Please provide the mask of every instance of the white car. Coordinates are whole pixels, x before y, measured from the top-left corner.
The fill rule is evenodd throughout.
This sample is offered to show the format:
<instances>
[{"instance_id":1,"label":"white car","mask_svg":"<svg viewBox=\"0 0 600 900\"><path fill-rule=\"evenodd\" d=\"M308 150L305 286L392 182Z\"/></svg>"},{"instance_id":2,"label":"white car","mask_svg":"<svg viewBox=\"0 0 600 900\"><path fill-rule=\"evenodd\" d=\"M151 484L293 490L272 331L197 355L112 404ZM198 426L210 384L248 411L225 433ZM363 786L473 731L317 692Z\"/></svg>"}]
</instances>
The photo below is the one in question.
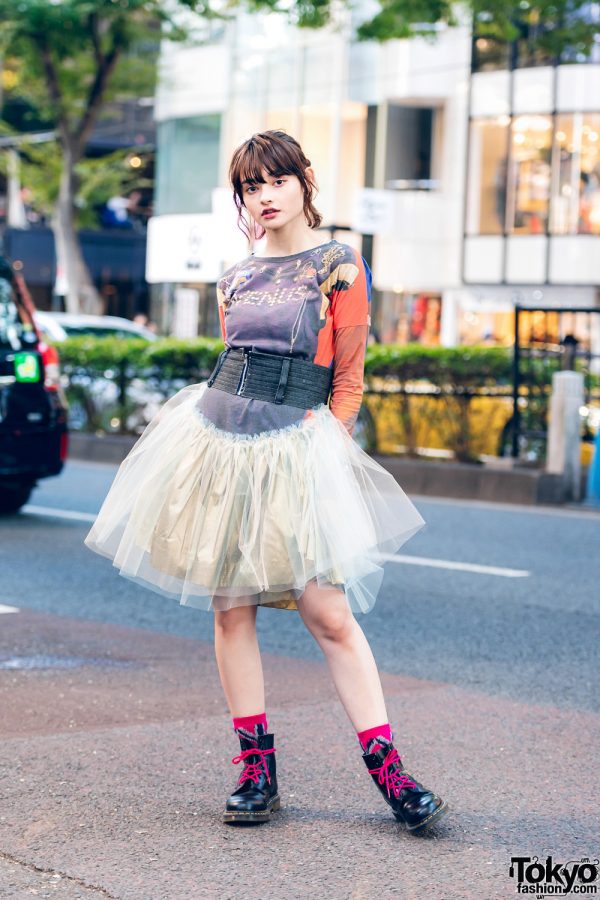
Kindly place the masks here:
<instances>
[{"instance_id":1,"label":"white car","mask_svg":"<svg viewBox=\"0 0 600 900\"><path fill-rule=\"evenodd\" d=\"M137 433L141 432L165 399L162 394L151 388L141 378L134 378L129 382L127 390L128 407L126 411L119 408L119 391L114 372L108 370L103 377L78 373L72 378L64 377L63 385L67 391L69 406L69 426L76 431L97 428L110 432L119 431L125 423L127 430ZM150 342L158 340L155 332L126 318L57 312L35 311L36 325L48 342L59 343L71 337L80 336L131 338L140 338Z\"/></svg>"},{"instance_id":2,"label":"white car","mask_svg":"<svg viewBox=\"0 0 600 900\"><path fill-rule=\"evenodd\" d=\"M83 314L71 314L62 312L35 311L35 318L36 324L50 342L60 342L74 336L89 335L99 337L115 336L120 337L138 337L152 342L157 339L156 333L144 326L125 318L113 316L99 316Z\"/></svg>"}]
</instances>

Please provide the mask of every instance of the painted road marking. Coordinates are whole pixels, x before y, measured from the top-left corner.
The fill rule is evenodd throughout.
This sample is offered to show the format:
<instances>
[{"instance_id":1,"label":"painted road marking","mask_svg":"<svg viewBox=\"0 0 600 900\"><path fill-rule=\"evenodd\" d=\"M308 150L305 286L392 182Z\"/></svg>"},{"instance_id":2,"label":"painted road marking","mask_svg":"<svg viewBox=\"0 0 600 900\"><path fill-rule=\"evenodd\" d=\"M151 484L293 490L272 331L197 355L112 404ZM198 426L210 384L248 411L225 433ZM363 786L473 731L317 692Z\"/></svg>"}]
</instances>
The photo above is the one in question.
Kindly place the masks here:
<instances>
[{"instance_id":1,"label":"painted road marking","mask_svg":"<svg viewBox=\"0 0 600 900\"><path fill-rule=\"evenodd\" d=\"M23 506L23 512L35 515L41 515L56 518L60 518L72 521L76 521L93 523L98 514L86 513L76 511L30 505Z\"/></svg>"},{"instance_id":2,"label":"painted road marking","mask_svg":"<svg viewBox=\"0 0 600 900\"><path fill-rule=\"evenodd\" d=\"M513 578L530 576L530 571L513 569L431 558L404 555L386 554L380 554L379 558L383 561L389 561L409 565L413 565L504 577L509 577ZM69 510L31 505L23 506L23 511L27 513L81 522L92 523L96 520L97 514L85 513Z\"/></svg>"},{"instance_id":3,"label":"painted road marking","mask_svg":"<svg viewBox=\"0 0 600 900\"><path fill-rule=\"evenodd\" d=\"M0 614L2 614L15 613L19 611L19 608L7 605L0 604Z\"/></svg>"},{"instance_id":4,"label":"painted road marking","mask_svg":"<svg viewBox=\"0 0 600 900\"><path fill-rule=\"evenodd\" d=\"M380 554L378 558L384 561L394 562L403 564L421 566L489 575L514 578L527 577L531 575L530 571L508 568L506 568L431 558L404 555L386 554Z\"/></svg>"}]
</instances>

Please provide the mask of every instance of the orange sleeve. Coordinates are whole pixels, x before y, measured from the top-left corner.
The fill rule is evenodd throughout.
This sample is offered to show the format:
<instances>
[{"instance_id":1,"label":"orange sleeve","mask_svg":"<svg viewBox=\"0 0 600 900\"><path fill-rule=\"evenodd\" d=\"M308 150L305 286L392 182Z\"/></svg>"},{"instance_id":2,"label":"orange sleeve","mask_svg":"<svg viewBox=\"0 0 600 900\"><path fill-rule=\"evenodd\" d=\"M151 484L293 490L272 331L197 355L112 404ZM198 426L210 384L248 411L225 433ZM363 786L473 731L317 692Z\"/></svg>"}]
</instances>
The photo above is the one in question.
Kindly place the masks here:
<instances>
[{"instance_id":1,"label":"orange sleeve","mask_svg":"<svg viewBox=\"0 0 600 900\"><path fill-rule=\"evenodd\" d=\"M351 436L353 431L361 405L364 387L364 364L370 324L371 276L361 255L352 249L351 257L338 266L332 277L335 285L331 295L331 307L334 350L332 392L330 402L330 410L342 423Z\"/></svg>"},{"instance_id":2,"label":"orange sleeve","mask_svg":"<svg viewBox=\"0 0 600 900\"><path fill-rule=\"evenodd\" d=\"M340 420L351 436L353 431L361 405L364 387L364 363L369 329L369 325L366 323L338 328L334 333L334 356L332 390L330 402L330 409L334 416Z\"/></svg>"}]
</instances>

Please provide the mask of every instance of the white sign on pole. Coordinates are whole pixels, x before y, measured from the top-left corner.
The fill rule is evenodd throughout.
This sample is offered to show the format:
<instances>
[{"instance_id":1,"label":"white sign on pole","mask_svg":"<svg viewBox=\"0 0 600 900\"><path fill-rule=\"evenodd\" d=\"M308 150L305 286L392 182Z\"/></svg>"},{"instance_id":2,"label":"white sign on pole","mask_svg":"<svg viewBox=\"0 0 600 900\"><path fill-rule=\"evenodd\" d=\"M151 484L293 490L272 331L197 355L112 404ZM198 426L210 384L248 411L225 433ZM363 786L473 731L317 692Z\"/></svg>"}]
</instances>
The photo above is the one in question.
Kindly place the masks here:
<instances>
[{"instance_id":1,"label":"white sign on pole","mask_svg":"<svg viewBox=\"0 0 600 900\"><path fill-rule=\"evenodd\" d=\"M150 218L148 225L146 267L146 278L149 283L205 283L216 282L222 273L222 259L224 255L220 228L216 227L213 214L191 214L189 215L164 215Z\"/></svg>"},{"instance_id":2,"label":"white sign on pole","mask_svg":"<svg viewBox=\"0 0 600 900\"><path fill-rule=\"evenodd\" d=\"M177 337L182 338L195 338L198 334L199 310L199 292L197 289L178 286L174 292L175 304L172 328L172 334Z\"/></svg>"},{"instance_id":3,"label":"white sign on pole","mask_svg":"<svg viewBox=\"0 0 600 900\"><path fill-rule=\"evenodd\" d=\"M381 190L369 188L363 188L356 192L354 200L352 220L352 229L363 234L388 234L393 231L395 222L396 195L394 191Z\"/></svg>"}]
</instances>

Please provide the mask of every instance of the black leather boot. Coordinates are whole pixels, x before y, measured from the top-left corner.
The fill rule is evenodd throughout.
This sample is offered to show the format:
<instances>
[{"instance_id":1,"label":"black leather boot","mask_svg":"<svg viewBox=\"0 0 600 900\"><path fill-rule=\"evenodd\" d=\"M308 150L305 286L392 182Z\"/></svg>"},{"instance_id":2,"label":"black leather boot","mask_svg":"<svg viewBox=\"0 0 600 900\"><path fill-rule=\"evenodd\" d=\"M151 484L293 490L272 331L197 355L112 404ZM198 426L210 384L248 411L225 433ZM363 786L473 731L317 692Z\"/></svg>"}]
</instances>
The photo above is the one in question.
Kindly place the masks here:
<instances>
[{"instance_id":1,"label":"black leather boot","mask_svg":"<svg viewBox=\"0 0 600 900\"><path fill-rule=\"evenodd\" d=\"M232 759L233 764L244 763L244 769L238 781L238 786L227 800L223 820L227 823L258 823L268 821L272 813L280 808L280 799L277 786L274 733L259 734L253 741L240 734L239 737L241 750L240 754Z\"/></svg>"},{"instance_id":2,"label":"black leather boot","mask_svg":"<svg viewBox=\"0 0 600 900\"><path fill-rule=\"evenodd\" d=\"M442 799L419 783L406 771L398 754L392 743L382 738L378 737L370 742L371 752L363 752L363 759L374 781L387 802L392 808L395 818L405 826L411 833L421 833L440 820L447 811L447 804Z\"/></svg>"}]
</instances>

